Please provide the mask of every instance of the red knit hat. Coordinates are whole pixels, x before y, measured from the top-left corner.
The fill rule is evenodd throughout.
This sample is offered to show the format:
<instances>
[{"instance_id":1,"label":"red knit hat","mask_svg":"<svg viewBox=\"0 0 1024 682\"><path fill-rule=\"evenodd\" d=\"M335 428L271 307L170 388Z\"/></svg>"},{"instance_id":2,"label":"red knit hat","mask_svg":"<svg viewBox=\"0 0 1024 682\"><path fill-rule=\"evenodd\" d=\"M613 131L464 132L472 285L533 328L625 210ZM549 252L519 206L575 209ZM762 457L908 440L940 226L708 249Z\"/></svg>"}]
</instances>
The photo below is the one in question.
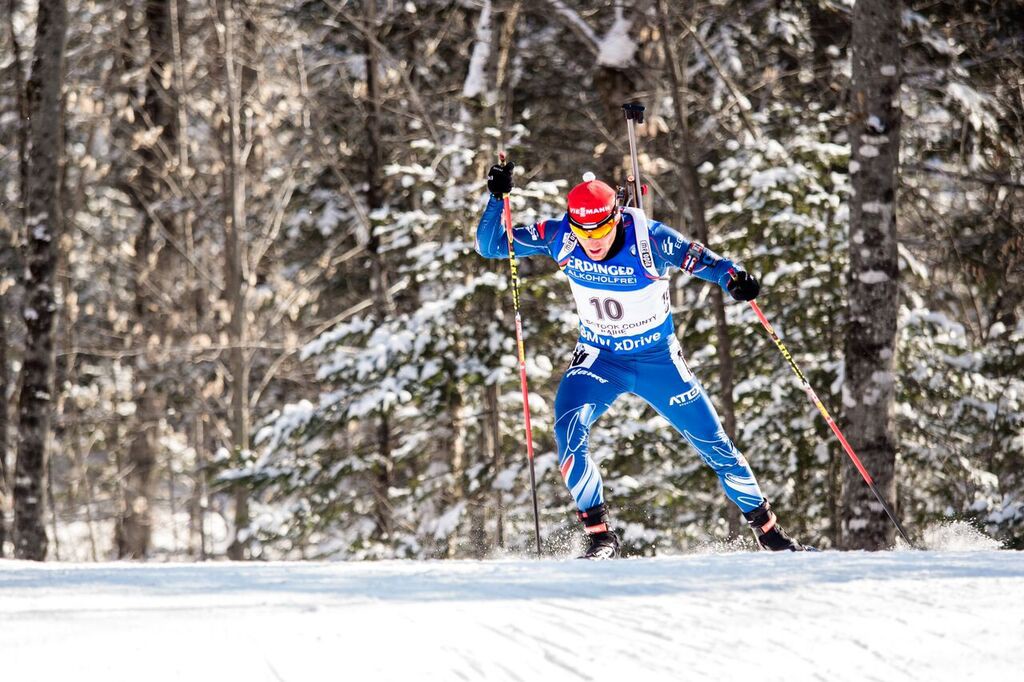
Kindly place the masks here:
<instances>
[{"instance_id":1,"label":"red knit hat","mask_svg":"<svg viewBox=\"0 0 1024 682\"><path fill-rule=\"evenodd\" d=\"M616 195L614 190L607 184L596 179L593 173L585 173L583 182L575 186L568 194L568 211L570 222L578 227L587 230L595 228L605 222L613 215L616 208Z\"/></svg>"}]
</instances>

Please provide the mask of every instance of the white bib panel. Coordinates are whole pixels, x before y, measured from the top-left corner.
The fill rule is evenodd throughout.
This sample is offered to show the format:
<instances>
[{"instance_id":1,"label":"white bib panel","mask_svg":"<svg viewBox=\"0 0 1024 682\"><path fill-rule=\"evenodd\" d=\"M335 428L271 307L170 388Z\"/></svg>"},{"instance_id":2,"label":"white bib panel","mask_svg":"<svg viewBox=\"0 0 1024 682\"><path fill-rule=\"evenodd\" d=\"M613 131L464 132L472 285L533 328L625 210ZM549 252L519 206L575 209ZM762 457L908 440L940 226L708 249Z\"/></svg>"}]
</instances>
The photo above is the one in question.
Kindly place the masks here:
<instances>
[{"instance_id":1,"label":"white bib panel","mask_svg":"<svg viewBox=\"0 0 1024 682\"><path fill-rule=\"evenodd\" d=\"M642 289L619 291L592 288L570 279L570 284L575 300L580 322L585 328L598 335L617 338L637 335L659 328L669 316L669 284L667 280L646 281Z\"/></svg>"}]
</instances>

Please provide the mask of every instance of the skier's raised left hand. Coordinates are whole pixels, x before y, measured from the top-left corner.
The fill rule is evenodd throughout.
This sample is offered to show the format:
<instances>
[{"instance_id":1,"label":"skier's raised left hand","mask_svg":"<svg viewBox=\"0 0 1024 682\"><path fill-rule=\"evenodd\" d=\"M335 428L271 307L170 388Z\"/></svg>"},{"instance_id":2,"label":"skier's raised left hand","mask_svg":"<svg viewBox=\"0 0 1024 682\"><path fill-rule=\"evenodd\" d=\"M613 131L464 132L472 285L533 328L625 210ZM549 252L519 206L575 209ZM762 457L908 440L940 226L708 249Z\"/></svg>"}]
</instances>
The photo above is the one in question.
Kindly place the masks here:
<instances>
[{"instance_id":1,"label":"skier's raised left hand","mask_svg":"<svg viewBox=\"0 0 1024 682\"><path fill-rule=\"evenodd\" d=\"M738 301L747 301L754 300L760 292L760 286L756 278L748 272L741 270L737 270L727 286L728 291L733 298Z\"/></svg>"}]
</instances>

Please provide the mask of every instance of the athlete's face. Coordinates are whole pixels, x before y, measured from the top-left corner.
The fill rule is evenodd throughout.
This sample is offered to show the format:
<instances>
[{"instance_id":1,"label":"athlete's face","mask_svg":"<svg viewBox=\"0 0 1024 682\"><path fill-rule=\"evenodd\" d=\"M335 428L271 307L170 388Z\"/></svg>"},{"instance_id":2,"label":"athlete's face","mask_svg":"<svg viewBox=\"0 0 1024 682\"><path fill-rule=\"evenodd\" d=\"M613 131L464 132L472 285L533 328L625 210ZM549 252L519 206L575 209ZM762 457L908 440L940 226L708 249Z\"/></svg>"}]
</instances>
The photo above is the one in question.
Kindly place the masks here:
<instances>
[{"instance_id":1,"label":"athlete's face","mask_svg":"<svg viewBox=\"0 0 1024 682\"><path fill-rule=\"evenodd\" d=\"M596 261L601 261L607 256L617 233L618 224L606 235L597 239L588 239L576 235L580 244L589 258ZM616 218L616 223L622 219Z\"/></svg>"}]
</instances>

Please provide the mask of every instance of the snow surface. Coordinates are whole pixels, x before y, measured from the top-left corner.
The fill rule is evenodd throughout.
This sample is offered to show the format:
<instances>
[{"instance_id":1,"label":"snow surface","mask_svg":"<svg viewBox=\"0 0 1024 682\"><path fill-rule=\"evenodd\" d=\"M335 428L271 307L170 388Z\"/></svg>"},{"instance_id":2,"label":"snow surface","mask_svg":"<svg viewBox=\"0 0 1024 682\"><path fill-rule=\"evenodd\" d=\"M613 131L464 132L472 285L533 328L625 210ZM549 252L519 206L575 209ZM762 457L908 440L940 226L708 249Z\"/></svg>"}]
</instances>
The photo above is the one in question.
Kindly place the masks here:
<instances>
[{"instance_id":1,"label":"snow surface","mask_svg":"<svg viewBox=\"0 0 1024 682\"><path fill-rule=\"evenodd\" d=\"M570 559L349 563L63 564L0 561L0 639L4 679L20 681L213 680L622 680L738 680L919 680L1020 679L1024 650L1024 556L1019 552L978 550L779 554L740 552L597 562Z\"/></svg>"}]
</instances>

